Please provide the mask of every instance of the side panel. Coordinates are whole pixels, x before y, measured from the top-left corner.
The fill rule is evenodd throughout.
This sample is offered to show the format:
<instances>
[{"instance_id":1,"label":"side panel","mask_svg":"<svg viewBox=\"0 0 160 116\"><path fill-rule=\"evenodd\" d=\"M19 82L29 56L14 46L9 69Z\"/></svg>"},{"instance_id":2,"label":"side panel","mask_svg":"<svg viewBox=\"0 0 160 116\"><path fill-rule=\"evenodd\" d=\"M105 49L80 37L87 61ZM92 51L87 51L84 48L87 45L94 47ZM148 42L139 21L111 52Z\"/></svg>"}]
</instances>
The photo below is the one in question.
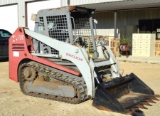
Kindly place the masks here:
<instances>
[{"instance_id":1,"label":"side panel","mask_svg":"<svg viewBox=\"0 0 160 116\"><path fill-rule=\"evenodd\" d=\"M89 60L86 50L82 50L85 48L78 47L64 42L60 41L57 40L46 36L29 30L27 29L25 29L25 34L26 34L33 37L35 39L53 48L58 50L59 51L59 55L60 55L62 59L64 59L68 60L72 62L77 66L81 73L86 83L88 90L88 95L94 96L93 95L93 90L92 88L94 84L95 83L91 81L95 79L94 78L92 74L93 69L92 71Z\"/></svg>"},{"instance_id":2,"label":"side panel","mask_svg":"<svg viewBox=\"0 0 160 116\"><path fill-rule=\"evenodd\" d=\"M17 72L19 64L21 61L22 60L29 57L31 58L31 56L28 52L27 45L25 40L25 36L24 35L23 30L22 28L18 28L10 38L9 41L9 78L17 82L18 82L18 79Z\"/></svg>"},{"instance_id":3,"label":"side panel","mask_svg":"<svg viewBox=\"0 0 160 116\"><path fill-rule=\"evenodd\" d=\"M24 33L24 29L22 28L18 28L12 36L10 37L9 42L9 78L17 82L18 82L18 78L17 73L19 64L22 60L26 59L30 59L41 63L47 65L64 71L78 76L80 75L80 73L72 70L68 68L64 67L60 65L58 65L48 60L34 56L29 53L30 50L31 52L33 48L32 43L30 37L26 38Z\"/></svg>"}]
</instances>

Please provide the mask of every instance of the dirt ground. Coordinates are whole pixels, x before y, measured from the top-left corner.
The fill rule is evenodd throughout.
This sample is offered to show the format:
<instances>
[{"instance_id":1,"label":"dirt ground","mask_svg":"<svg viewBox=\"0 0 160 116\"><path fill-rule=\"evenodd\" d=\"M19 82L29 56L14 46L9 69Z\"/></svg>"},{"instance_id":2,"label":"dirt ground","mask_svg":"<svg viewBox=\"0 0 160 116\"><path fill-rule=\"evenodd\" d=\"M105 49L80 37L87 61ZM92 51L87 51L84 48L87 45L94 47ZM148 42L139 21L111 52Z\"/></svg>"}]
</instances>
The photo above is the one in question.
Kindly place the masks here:
<instances>
[{"instance_id":1,"label":"dirt ground","mask_svg":"<svg viewBox=\"0 0 160 116\"><path fill-rule=\"evenodd\" d=\"M92 106L92 100L89 100L80 104L75 105L56 101L43 99L42 98L38 98L27 96L22 94L19 87L19 84L11 80L9 80L8 75L9 77L8 68L8 62L0 62L0 116L76 116L124 116L124 114L117 113L98 110ZM122 75L128 74L132 72L136 74L141 79L154 90L156 94L160 94L160 64L155 64L139 63L119 62L119 64L120 72L124 74ZM159 101L154 104L152 103L153 106L147 106L148 110L142 110L141 116L156 116L160 115L160 101Z\"/></svg>"}]
</instances>

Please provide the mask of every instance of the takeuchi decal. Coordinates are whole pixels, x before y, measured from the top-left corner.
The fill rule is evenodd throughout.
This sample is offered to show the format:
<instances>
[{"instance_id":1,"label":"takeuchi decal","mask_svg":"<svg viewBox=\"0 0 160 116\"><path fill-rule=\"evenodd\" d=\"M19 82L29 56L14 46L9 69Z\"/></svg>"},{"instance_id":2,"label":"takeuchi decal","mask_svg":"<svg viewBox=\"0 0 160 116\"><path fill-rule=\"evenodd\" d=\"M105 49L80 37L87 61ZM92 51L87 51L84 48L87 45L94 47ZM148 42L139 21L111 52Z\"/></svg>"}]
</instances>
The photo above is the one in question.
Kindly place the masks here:
<instances>
[{"instance_id":1,"label":"takeuchi decal","mask_svg":"<svg viewBox=\"0 0 160 116\"><path fill-rule=\"evenodd\" d=\"M83 59L76 56L69 53L66 53L66 56L68 56L80 61L83 61Z\"/></svg>"}]
</instances>

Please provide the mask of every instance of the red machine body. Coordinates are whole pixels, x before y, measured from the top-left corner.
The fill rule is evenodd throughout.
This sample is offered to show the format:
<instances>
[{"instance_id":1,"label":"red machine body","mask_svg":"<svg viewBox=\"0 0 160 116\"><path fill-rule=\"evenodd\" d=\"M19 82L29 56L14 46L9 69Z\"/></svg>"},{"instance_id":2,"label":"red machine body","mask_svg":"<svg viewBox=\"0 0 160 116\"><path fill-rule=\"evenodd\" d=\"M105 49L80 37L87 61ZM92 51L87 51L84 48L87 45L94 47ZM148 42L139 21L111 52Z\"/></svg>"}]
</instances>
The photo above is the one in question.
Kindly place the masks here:
<instances>
[{"instance_id":1,"label":"red machine body","mask_svg":"<svg viewBox=\"0 0 160 116\"><path fill-rule=\"evenodd\" d=\"M32 55L33 54L29 53L33 51L33 47L31 37L26 35L24 31L24 28L20 27L19 27L10 38L9 41L9 52L10 50L9 55L9 78L17 82L18 82L18 67L20 63L26 60L38 61L38 62L46 65L52 67L62 70L71 74L73 74L77 76L81 75L80 74L80 73L73 70L60 65L54 63L46 59L37 57Z\"/></svg>"}]
</instances>

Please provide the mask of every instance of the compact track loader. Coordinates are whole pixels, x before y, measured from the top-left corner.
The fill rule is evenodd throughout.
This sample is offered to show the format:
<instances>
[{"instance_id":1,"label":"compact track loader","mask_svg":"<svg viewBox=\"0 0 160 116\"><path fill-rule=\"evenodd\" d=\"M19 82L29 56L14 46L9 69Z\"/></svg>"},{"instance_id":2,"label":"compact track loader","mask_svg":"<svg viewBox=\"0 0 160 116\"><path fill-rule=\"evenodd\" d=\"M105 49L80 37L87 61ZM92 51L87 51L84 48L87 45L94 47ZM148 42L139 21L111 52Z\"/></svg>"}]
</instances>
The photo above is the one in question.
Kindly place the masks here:
<instances>
[{"instance_id":1,"label":"compact track loader","mask_svg":"<svg viewBox=\"0 0 160 116\"><path fill-rule=\"evenodd\" d=\"M149 105L149 102L152 102L157 99L158 95L155 95L152 89L150 88L143 82L134 74L132 73L123 77L121 75L119 71L117 62L112 52L109 47L103 39L96 39L95 36L96 31L95 27L96 20L92 19L92 15L94 14L95 10L81 7L64 7L64 8L40 10L37 14L35 24L35 30L31 31L27 28L19 27L9 39L9 75L10 79L20 83L20 87L22 92L27 95L39 97L61 101L76 104L84 101L88 99L93 99L93 106L103 110L108 110L125 113L126 112L132 112L140 108L145 108L144 105Z\"/></svg>"}]
</instances>

